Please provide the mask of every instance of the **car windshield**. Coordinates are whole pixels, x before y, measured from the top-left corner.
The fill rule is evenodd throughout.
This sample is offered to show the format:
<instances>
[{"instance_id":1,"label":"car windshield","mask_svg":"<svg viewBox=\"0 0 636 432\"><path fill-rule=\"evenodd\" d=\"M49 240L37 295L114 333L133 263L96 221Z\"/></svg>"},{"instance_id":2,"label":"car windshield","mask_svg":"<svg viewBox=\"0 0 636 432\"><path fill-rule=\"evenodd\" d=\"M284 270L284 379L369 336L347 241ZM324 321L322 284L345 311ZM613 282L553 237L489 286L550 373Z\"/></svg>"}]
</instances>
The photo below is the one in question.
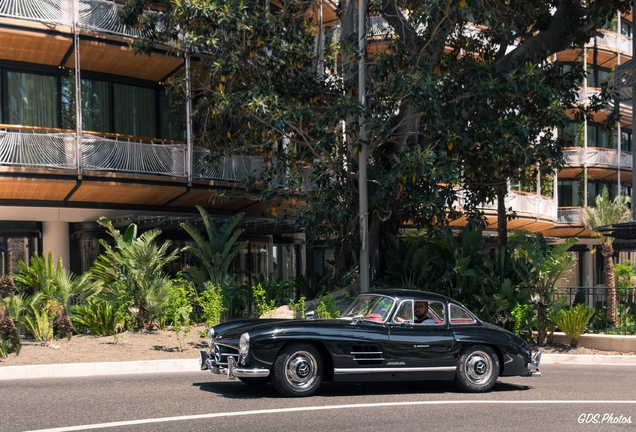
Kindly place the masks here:
<instances>
[{"instance_id":1,"label":"car windshield","mask_svg":"<svg viewBox=\"0 0 636 432\"><path fill-rule=\"evenodd\" d=\"M362 315L365 320L382 322L386 321L394 304L394 299L381 295L365 294L357 297L345 312L342 317L350 318Z\"/></svg>"}]
</instances>

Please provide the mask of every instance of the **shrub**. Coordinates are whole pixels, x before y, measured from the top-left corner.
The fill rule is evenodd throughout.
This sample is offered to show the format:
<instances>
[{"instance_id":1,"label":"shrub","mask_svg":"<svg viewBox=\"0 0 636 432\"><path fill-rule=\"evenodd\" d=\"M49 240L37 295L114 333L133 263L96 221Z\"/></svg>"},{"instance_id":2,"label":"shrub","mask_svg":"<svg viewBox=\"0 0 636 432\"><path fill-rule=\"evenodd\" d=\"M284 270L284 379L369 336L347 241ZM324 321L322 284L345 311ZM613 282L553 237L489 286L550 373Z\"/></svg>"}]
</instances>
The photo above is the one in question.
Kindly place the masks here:
<instances>
[{"instance_id":1,"label":"shrub","mask_svg":"<svg viewBox=\"0 0 636 432\"><path fill-rule=\"evenodd\" d=\"M9 274L5 274L0 277L0 299L6 298L13 294L17 294L17 289L15 284L12 278Z\"/></svg>"},{"instance_id":2,"label":"shrub","mask_svg":"<svg viewBox=\"0 0 636 432\"><path fill-rule=\"evenodd\" d=\"M559 310L555 315L554 320L556 324L566 335L570 340L570 345L574 347L578 346L578 341L581 335L586 331L588 324L595 312L595 310L583 304L576 305L577 306Z\"/></svg>"},{"instance_id":3,"label":"shrub","mask_svg":"<svg viewBox=\"0 0 636 432\"><path fill-rule=\"evenodd\" d=\"M205 322L206 326L211 327L220 323L221 316L225 309L223 299L223 289L220 287L205 283L206 289L200 293L197 300L202 309L202 315Z\"/></svg>"},{"instance_id":4,"label":"shrub","mask_svg":"<svg viewBox=\"0 0 636 432\"><path fill-rule=\"evenodd\" d=\"M20 344L19 335L15 323L12 318L10 314L7 310L3 304L0 304L0 339L6 342L12 344L8 352L12 352L14 349L18 348Z\"/></svg>"},{"instance_id":5,"label":"shrub","mask_svg":"<svg viewBox=\"0 0 636 432\"><path fill-rule=\"evenodd\" d=\"M32 304L30 307L31 310L28 315L24 317L24 323L27 329L32 335L37 340L47 344L53 339L54 331L53 320L46 309L39 309Z\"/></svg>"},{"instance_id":6,"label":"shrub","mask_svg":"<svg viewBox=\"0 0 636 432\"><path fill-rule=\"evenodd\" d=\"M116 309L109 303L105 301L95 301L85 305L78 305L73 307L72 321L86 328L96 335L103 336L115 335L121 326L121 320Z\"/></svg>"}]
</instances>

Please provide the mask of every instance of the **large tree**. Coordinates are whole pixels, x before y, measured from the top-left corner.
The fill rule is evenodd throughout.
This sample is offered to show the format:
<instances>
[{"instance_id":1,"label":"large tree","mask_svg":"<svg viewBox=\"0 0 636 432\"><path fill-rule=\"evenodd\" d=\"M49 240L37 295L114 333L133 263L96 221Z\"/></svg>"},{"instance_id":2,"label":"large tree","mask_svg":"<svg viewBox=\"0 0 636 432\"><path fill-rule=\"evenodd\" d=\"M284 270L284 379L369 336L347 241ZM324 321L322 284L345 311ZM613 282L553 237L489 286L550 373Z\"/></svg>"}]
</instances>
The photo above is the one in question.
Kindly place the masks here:
<instances>
[{"instance_id":1,"label":"large tree","mask_svg":"<svg viewBox=\"0 0 636 432\"><path fill-rule=\"evenodd\" d=\"M630 1L598 0L593 2L533 0L518 2L447 0L375 0L368 3L366 107L357 104L358 38L356 1L341 0L338 5L340 23L338 40L328 38L323 62L314 47L317 2L310 0L284 0L271 7L261 0L131 0L123 15L126 23L143 31L136 48L147 51L157 42L170 43L178 54L193 56L195 91L194 96L198 143L210 148L218 156L232 152L265 155L269 167L246 184L272 201L276 209L284 198L288 215L313 236L332 239L339 267L351 268L356 264L358 237L358 123L363 118L368 132L369 242L373 277L381 272L381 255L401 225L408 222L420 228L434 228L459 215L483 224L482 204L496 200L500 205L499 230L500 244L506 240L505 183L529 166L550 172L562 162L561 145L552 131L568 122L563 107L573 108L582 69L564 75L552 61L553 53L584 45L617 10L628 10ZM164 10L162 14L140 14L144 5ZM174 88L183 83L175 76Z\"/></svg>"}]
</instances>

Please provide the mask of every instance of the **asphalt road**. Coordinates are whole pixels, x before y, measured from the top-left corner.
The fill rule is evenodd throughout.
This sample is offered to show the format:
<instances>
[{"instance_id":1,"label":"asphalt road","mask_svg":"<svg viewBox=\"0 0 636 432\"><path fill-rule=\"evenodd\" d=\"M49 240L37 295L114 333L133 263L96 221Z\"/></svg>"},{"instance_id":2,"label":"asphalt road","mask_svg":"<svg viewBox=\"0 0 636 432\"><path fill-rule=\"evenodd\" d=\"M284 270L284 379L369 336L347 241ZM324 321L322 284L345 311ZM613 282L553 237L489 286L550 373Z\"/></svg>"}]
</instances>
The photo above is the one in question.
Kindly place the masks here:
<instances>
[{"instance_id":1,"label":"asphalt road","mask_svg":"<svg viewBox=\"0 0 636 432\"><path fill-rule=\"evenodd\" d=\"M459 393L451 383L426 382L350 385L325 384L314 397L297 399L281 398L270 385L256 389L208 372L107 376L76 378L9 380L0 382L0 431L60 430L141 431L410 431L610 431L636 430L636 366L547 364L542 367L543 376L539 378L502 378L490 393L477 395Z\"/></svg>"}]
</instances>

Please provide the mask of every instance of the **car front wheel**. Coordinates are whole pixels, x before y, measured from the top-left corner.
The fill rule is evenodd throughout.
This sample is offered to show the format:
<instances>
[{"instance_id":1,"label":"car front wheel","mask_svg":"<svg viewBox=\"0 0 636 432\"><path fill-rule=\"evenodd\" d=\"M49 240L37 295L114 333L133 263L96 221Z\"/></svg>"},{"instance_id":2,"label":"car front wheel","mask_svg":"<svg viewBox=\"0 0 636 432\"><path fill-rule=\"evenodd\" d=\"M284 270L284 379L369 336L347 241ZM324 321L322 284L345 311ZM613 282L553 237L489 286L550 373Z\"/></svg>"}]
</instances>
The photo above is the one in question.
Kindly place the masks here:
<instances>
[{"instance_id":1,"label":"car front wheel","mask_svg":"<svg viewBox=\"0 0 636 432\"><path fill-rule=\"evenodd\" d=\"M455 378L455 384L463 391L475 393L489 391L494 385L498 377L500 369L500 365L498 357L491 347L479 345L469 347L460 356Z\"/></svg>"},{"instance_id":2,"label":"car front wheel","mask_svg":"<svg viewBox=\"0 0 636 432\"><path fill-rule=\"evenodd\" d=\"M309 344L293 344L283 349L275 361L273 367L271 380L274 387L277 391L286 396L297 397L310 396L316 391L322 382L323 368L321 355L315 347Z\"/></svg>"}]
</instances>

